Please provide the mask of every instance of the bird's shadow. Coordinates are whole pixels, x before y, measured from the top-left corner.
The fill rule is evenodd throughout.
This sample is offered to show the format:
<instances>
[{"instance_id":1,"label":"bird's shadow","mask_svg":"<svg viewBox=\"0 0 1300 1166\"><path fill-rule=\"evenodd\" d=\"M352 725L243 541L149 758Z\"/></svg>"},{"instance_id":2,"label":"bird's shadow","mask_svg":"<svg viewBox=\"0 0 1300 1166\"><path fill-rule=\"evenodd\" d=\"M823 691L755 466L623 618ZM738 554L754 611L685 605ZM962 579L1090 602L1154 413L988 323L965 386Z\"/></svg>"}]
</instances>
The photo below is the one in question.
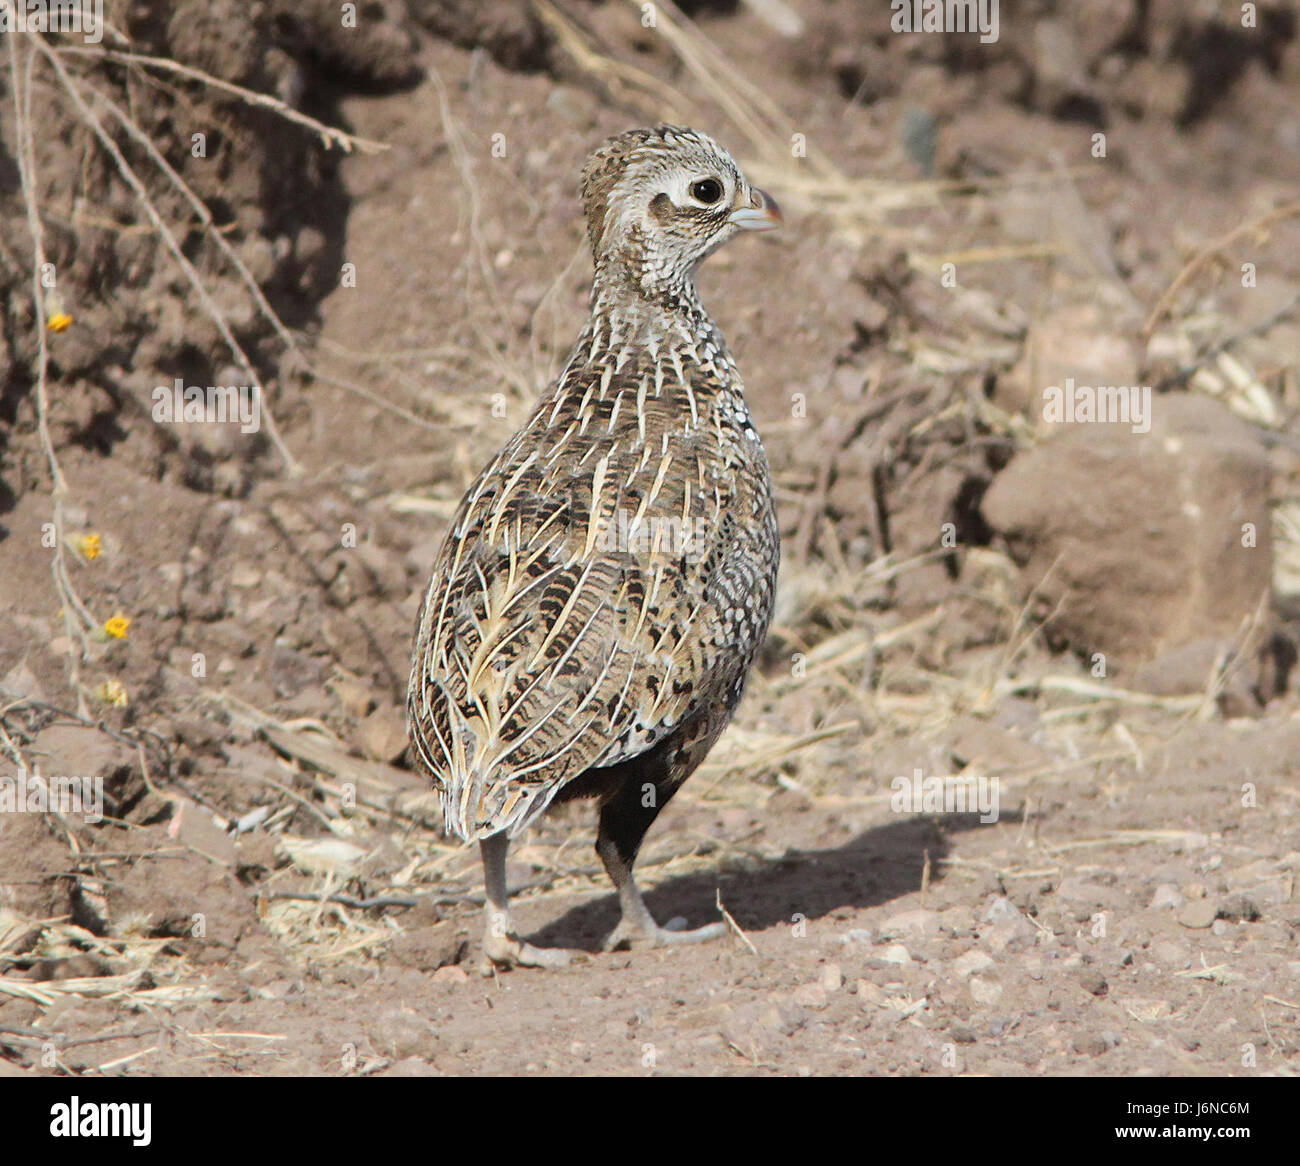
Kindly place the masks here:
<instances>
[{"instance_id":1,"label":"bird's shadow","mask_svg":"<svg viewBox=\"0 0 1300 1166\"><path fill-rule=\"evenodd\" d=\"M669 878L644 895L648 908L661 925L676 916L686 917L691 928L717 919L717 896L742 930L760 931L778 924L796 924L802 919L812 922L840 910L858 910L880 905L921 889L928 860L930 882L942 879L949 835L982 826L977 815L955 814L932 817L912 817L866 830L841 846L820 850L790 849L781 857L744 872L719 868ZM598 951L602 940L618 922L617 900L612 894L574 907L530 937L540 946ZM1000 822L1014 821L1015 814L1003 814Z\"/></svg>"}]
</instances>

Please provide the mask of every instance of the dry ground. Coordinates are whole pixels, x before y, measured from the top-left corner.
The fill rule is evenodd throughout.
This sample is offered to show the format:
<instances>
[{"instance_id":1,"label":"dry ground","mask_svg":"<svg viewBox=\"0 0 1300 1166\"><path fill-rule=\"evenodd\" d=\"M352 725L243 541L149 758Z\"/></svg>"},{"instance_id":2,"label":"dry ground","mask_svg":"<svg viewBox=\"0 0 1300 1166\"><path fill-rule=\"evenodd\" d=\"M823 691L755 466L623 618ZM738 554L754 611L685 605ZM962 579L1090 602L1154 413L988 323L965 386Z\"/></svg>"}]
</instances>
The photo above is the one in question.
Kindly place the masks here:
<instances>
[{"instance_id":1,"label":"dry ground","mask_svg":"<svg viewBox=\"0 0 1300 1166\"><path fill-rule=\"evenodd\" d=\"M1051 649L1010 556L979 516L979 496L1011 455L1044 436L1025 390L1028 337L1063 306L1095 305L1084 340L1134 346L1151 309L1208 242L1284 206L1300 175L1299 64L1293 23L1270 26L1269 50L1225 63L1170 6L1155 5L1146 43L1103 54L1119 16L1036 36L1044 12L1005 4L1000 55L981 59L868 31L856 5L803 3L805 35L787 42L747 6L697 5L703 42L675 17L647 32L623 4L488 5L454 37L438 21L456 5L385 5L422 75L345 84L311 71L303 108L389 149L314 160L289 229L300 264L273 297L313 367L297 369L249 311L242 328L299 476L289 475L273 443L161 437L147 415L153 385L218 375L231 358L214 334L184 356L185 321L203 314L176 271L121 293L120 327L178 330L171 346L114 353L122 367L97 380L93 353L58 364L65 337L111 321L112 278L90 276L70 332L52 335L49 422L66 487L59 514L68 582L98 625L117 612L132 619L126 639L83 637L40 538L53 513L20 312L11 308L6 396L0 647L6 765L107 776L108 821L0 813L0 1070L86 1074L1294 1074L1300 1067L1300 697L1283 682L1265 704L1221 666L1138 687L1134 669L1100 682L1076 652ZM511 854L519 921L545 942L588 949L590 958L562 972L479 975L476 856L440 835L435 803L406 763L400 711L418 594L451 510L479 465L519 422L581 324L588 271L574 185L584 153L608 133L664 115L712 131L787 208L787 231L727 248L702 273L702 293L735 350L777 477L786 556L776 628L733 729L654 828L638 868L656 916L704 923L723 905L744 935L701 949L600 954L615 913L584 806L551 817ZM1297 406L1295 317L1244 334L1300 291L1296 218L1283 215L1188 273L1136 357L1157 381L1198 360L1188 384L1286 439ZM890 783L915 771L997 778L999 817L897 811ZM1297 562L1286 524L1297 468L1284 440L1275 449L1277 635ZM48 213L73 215L80 165L51 153ZM1255 297L1235 286L1245 252L1262 271ZM111 212L146 236L152 228L128 198ZM278 232L241 219L240 245ZM4 235L27 292L31 261ZM101 535L97 557L77 554L84 532ZM1110 138L1105 160L1090 153L1099 123ZM236 75L216 48L204 71Z\"/></svg>"}]
</instances>

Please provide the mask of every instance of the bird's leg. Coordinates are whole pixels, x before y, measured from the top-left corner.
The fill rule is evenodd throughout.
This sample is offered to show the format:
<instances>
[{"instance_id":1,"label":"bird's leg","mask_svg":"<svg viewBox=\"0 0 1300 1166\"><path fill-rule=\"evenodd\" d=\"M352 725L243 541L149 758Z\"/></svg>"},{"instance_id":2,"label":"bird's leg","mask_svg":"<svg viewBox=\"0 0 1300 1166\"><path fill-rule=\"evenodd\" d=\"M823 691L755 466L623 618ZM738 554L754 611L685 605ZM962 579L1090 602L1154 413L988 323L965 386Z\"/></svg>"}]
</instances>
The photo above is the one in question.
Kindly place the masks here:
<instances>
[{"instance_id":1,"label":"bird's leg","mask_svg":"<svg viewBox=\"0 0 1300 1166\"><path fill-rule=\"evenodd\" d=\"M485 954L492 964L508 968L516 966L535 967L560 967L568 964L574 953L563 949L547 949L535 947L518 938L510 914L506 867L509 839L504 831L481 840L480 848L485 874L485 928L483 945Z\"/></svg>"},{"instance_id":2,"label":"bird's leg","mask_svg":"<svg viewBox=\"0 0 1300 1166\"><path fill-rule=\"evenodd\" d=\"M719 922L693 930L671 930L658 925L645 905L632 873L633 864L646 830L672 791L661 797L657 788L651 800L656 804L646 807L642 805L642 785L629 781L601 810L596 849L618 893L621 911L620 922L604 942L604 950L611 951L623 947L651 947L707 941L720 938L726 933L725 925Z\"/></svg>"}]
</instances>

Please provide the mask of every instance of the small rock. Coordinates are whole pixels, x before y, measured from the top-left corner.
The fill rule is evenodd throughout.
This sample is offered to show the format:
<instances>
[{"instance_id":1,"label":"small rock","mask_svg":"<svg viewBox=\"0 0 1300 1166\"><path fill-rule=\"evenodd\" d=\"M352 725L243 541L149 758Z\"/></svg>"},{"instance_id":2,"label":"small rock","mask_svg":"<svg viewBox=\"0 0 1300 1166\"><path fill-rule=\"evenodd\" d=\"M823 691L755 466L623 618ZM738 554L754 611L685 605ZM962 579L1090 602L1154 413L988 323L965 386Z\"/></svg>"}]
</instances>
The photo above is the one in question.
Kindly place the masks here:
<instances>
[{"instance_id":1,"label":"small rock","mask_svg":"<svg viewBox=\"0 0 1300 1166\"><path fill-rule=\"evenodd\" d=\"M828 1003L826 990L821 983L811 983L800 986L793 992L793 1002L797 1005L811 1010L818 1011L826 1008Z\"/></svg>"},{"instance_id":2,"label":"small rock","mask_svg":"<svg viewBox=\"0 0 1300 1166\"><path fill-rule=\"evenodd\" d=\"M878 958L887 963L905 965L912 963L912 957L906 946L902 944L891 944L880 953Z\"/></svg>"},{"instance_id":3,"label":"small rock","mask_svg":"<svg viewBox=\"0 0 1300 1166\"><path fill-rule=\"evenodd\" d=\"M1005 952L1010 946L1031 936L1034 930L1028 919L1005 897L995 898L983 915L985 926L981 928L981 936L995 952Z\"/></svg>"},{"instance_id":4,"label":"small rock","mask_svg":"<svg viewBox=\"0 0 1300 1166\"><path fill-rule=\"evenodd\" d=\"M369 1031L371 1042L379 1052L396 1060L415 1058L428 1062L441 1050L441 1040L433 1023L425 1017L407 1007L395 1007L379 1016L370 1026Z\"/></svg>"},{"instance_id":5,"label":"small rock","mask_svg":"<svg viewBox=\"0 0 1300 1166\"><path fill-rule=\"evenodd\" d=\"M405 716L393 706L382 706L363 720L358 731L358 742L364 755L371 760L386 762L396 761L402 754L408 743Z\"/></svg>"},{"instance_id":6,"label":"small rock","mask_svg":"<svg viewBox=\"0 0 1300 1166\"><path fill-rule=\"evenodd\" d=\"M1159 884L1156 889L1150 905L1152 909L1177 908L1182 906L1186 900L1176 886L1172 884Z\"/></svg>"},{"instance_id":7,"label":"small rock","mask_svg":"<svg viewBox=\"0 0 1300 1166\"><path fill-rule=\"evenodd\" d=\"M1242 894L1234 894L1221 901L1217 909L1217 918L1234 922L1253 922L1259 919L1261 914L1257 906L1252 899Z\"/></svg>"},{"instance_id":8,"label":"small rock","mask_svg":"<svg viewBox=\"0 0 1300 1166\"><path fill-rule=\"evenodd\" d=\"M1251 618L1269 585L1272 559L1268 515L1272 465L1259 435L1222 403L1201 392L1164 392L1140 424L1063 423L1057 436L1017 454L992 482L979 507L989 525L1006 538L1013 559L1022 565L1020 589L1053 610L1053 631L1072 646L1129 663L1152 659L1177 646L1208 638L1231 640L1243 618ZM1062 359L1067 346L1045 338L1054 367L1037 367L1029 374L1027 404L1040 419L1049 420L1045 388L1065 389L1067 376L1082 386L1130 384L1120 373L1092 380L1081 357ZM1260 533L1257 553L1241 554L1239 542L1221 533L1249 522ZM1098 363L1102 369L1134 368L1118 353ZM1090 499L1084 512L1073 503L1080 496ZM1165 603L1148 603L1150 595L1167 596Z\"/></svg>"},{"instance_id":9,"label":"small rock","mask_svg":"<svg viewBox=\"0 0 1300 1166\"><path fill-rule=\"evenodd\" d=\"M760 1023L786 1037L790 1037L806 1025L807 1018L803 1009L792 1004L781 1004L760 1014ZM776 1019L773 1023L773 1013Z\"/></svg>"},{"instance_id":10,"label":"small rock","mask_svg":"<svg viewBox=\"0 0 1300 1166\"><path fill-rule=\"evenodd\" d=\"M952 968L954 974L959 978L963 979L973 974L993 966L994 960L986 953L975 948L964 953L953 961Z\"/></svg>"},{"instance_id":11,"label":"small rock","mask_svg":"<svg viewBox=\"0 0 1300 1166\"><path fill-rule=\"evenodd\" d=\"M1211 901L1204 899L1188 902L1178 912L1176 919L1182 926L1193 929L1202 929L1211 927L1217 916L1217 908Z\"/></svg>"},{"instance_id":12,"label":"small rock","mask_svg":"<svg viewBox=\"0 0 1300 1166\"><path fill-rule=\"evenodd\" d=\"M882 989L875 982L860 978L856 983L856 995L866 1002L883 1006L886 998ZM1297 964L1297 975L1300 975L1300 964Z\"/></svg>"},{"instance_id":13,"label":"small rock","mask_svg":"<svg viewBox=\"0 0 1300 1166\"><path fill-rule=\"evenodd\" d=\"M972 997L977 1003L989 1006L996 1004L1001 998L1004 990L1003 985L995 981L977 975L970 977L969 988Z\"/></svg>"},{"instance_id":14,"label":"small rock","mask_svg":"<svg viewBox=\"0 0 1300 1166\"><path fill-rule=\"evenodd\" d=\"M896 938L902 936L933 936L939 931L939 917L936 911L924 909L916 909L894 915L885 921L880 928L881 938Z\"/></svg>"},{"instance_id":15,"label":"small rock","mask_svg":"<svg viewBox=\"0 0 1300 1166\"><path fill-rule=\"evenodd\" d=\"M1093 907L1118 907L1124 905L1125 897L1120 890L1076 877L1067 877L1061 881L1056 892L1059 898Z\"/></svg>"},{"instance_id":16,"label":"small rock","mask_svg":"<svg viewBox=\"0 0 1300 1166\"><path fill-rule=\"evenodd\" d=\"M983 921L996 924L1001 923L1023 921L1023 914L1005 897L997 897L992 902L982 916Z\"/></svg>"},{"instance_id":17,"label":"small rock","mask_svg":"<svg viewBox=\"0 0 1300 1166\"><path fill-rule=\"evenodd\" d=\"M468 982L469 976L459 965L444 965L433 974L432 981L456 984Z\"/></svg>"},{"instance_id":18,"label":"small rock","mask_svg":"<svg viewBox=\"0 0 1300 1166\"><path fill-rule=\"evenodd\" d=\"M1109 986L1107 981L1101 973L1095 970L1089 970L1080 974L1078 982L1083 989L1093 996L1102 996L1106 994Z\"/></svg>"},{"instance_id":19,"label":"small rock","mask_svg":"<svg viewBox=\"0 0 1300 1166\"><path fill-rule=\"evenodd\" d=\"M818 981L826 992L838 991L844 985L844 977L838 964L831 963L824 966L822 970Z\"/></svg>"},{"instance_id":20,"label":"small rock","mask_svg":"<svg viewBox=\"0 0 1300 1166\"><path fill-rule=\"evenodd\" d=\"M331 685L344 710L350 716L360 718L366 716L371 710L375 703L373 696L369 688L363 684L352 680L340 680Z\"/></svg>"},{"instance_id":21,"label":"small rock","mask_svg":"<svg viewBox=\"0 0 1300 1166\"><path fill-rule=\"evenodd\" d=\"M134 752L113 737L93 726L56 723L41 730L34 741L33 752L40 761L40 769L47 779L70 776L103 778L107 781L125 776L137 762Z\"/></svg>"},{"instance_id":22,"label":"small rock","mask_svg":"<svg viewBox=\"0 0 1300 1166\"><path fill-rule=\"evenodd\" d=\"M167 830L168 835L193 848L206 857L232 867L238 857L234 838L220 825L216 822L210 812L197 804L183 798L177 798L173 800L174 812Z\"/></svg>"},{"instance_id":23,"label":"small rock","mask_svg":"<svg viewBox=\"0 0 1300 1166\"><path fill-rule=\"evenodd\" d=\"M263 579L263 572L249 564L238 563L231 570L229 578L231 586L240 589L250 589L259 586Z\"/></svg>"},{"instance_id":24,"label":"small rock","mask_svg":"<svg viewBox=\"0 0 1300 1166\"><path fill-rule=\"evenodd\" d=\"M358 865L366 855L366 851L343 839L332 837L314 839L285 837L281 840L283 848L295 865L307 874L332 874L342 878L351 878L356 874Z\"/></svg>"}]
</instances>

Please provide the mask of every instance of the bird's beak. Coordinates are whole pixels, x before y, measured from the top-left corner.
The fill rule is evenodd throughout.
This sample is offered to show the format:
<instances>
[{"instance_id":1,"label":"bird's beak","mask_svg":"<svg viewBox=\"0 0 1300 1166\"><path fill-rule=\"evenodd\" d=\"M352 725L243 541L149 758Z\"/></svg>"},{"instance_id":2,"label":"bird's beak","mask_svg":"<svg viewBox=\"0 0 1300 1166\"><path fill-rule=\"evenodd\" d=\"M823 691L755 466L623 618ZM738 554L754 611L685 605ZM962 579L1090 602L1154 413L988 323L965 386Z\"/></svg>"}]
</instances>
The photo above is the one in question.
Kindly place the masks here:
<instances>
[{"instance_id":1,"label":"bird's beak","mask_svg":"<svg viewBox=\"0 0 1300 1166\"><path fill-rule=\"evenodd\" d=\"M742 229L755 230L770 230L780 227L783 222L783 216L778 204L770 195L757 188L752 188L750 205L738 207L729 216L729 221Z\"/></svg>"}]
</instances>

